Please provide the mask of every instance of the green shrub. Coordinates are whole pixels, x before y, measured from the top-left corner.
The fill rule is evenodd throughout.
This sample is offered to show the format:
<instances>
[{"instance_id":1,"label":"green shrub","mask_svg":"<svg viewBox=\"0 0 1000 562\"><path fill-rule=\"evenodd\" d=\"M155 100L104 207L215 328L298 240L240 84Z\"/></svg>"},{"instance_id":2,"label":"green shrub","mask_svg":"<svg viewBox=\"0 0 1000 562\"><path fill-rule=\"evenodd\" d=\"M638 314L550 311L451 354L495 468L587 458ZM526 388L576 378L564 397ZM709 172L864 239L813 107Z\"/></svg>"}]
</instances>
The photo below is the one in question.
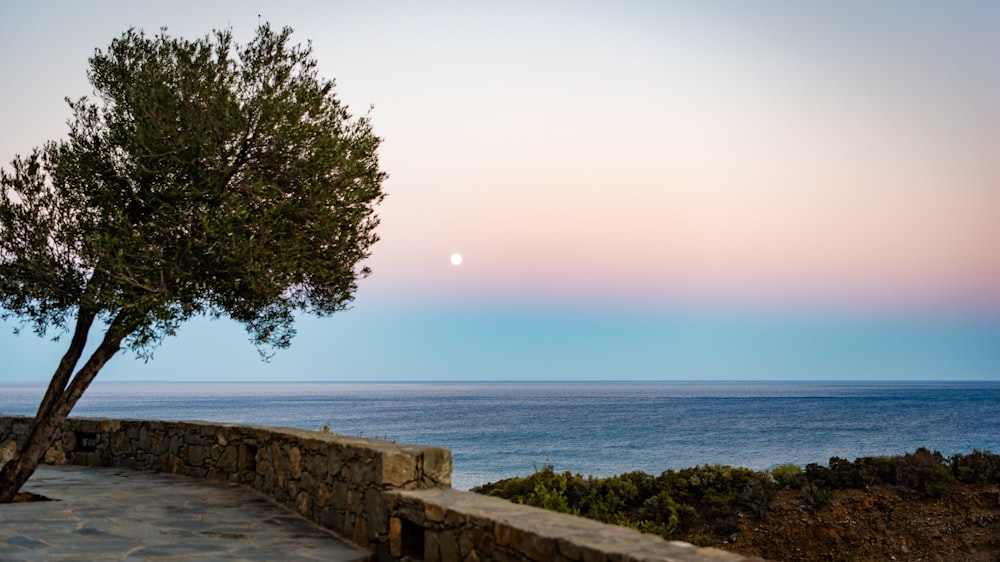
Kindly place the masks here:
<instances>
[{"instance_id":1,"label":"green shrub","mask_svg":"<svg viewBox=\"0 0 1000 562\"><path fill-rule=\"evenodd\" d=\"M837 457L832 457L829 461L829 485L835 489L861 488L862 483L858 468L855 463L845 459Z\"/></svg>"},{"instance_id":2,"label":"green shrub","mask_svg":"<svg viewBox=\"0 0 1000 562\"><path fill-rule=\"evenodd\" d=\"M681 537L683 532L687 530L694 521L695 517L695 512L692 506L676 502L666 491L662 491L643 502L638 514L640 520L636 527L645 532L654 532L668 539L676 539Z\"/></svg>"},{"instance_id":3,"label":"green shrub","mask_svg":"<svg viewBox=\"0 0 1000 562\"><path fill-rule=\"evenodd\" d=\"M577 510L570 507L564 490L558 484L563 481L555 481L556 486L552 487L548 487L543 482L537 481L532 491L527 497L524 502L525 504L557 512L574 514L578 514Z\"/></svg>"},{"instance_id":4,"label":"green shrub","mask_svg":"<svg viewBox=\"0 0 1000 562\"><path fill-rule=\"evenodd\" d=\"M866 488L876 485L885 484L891 484L895 482L896 464L894 460L888 456L881 456L879 457L868 457L856 459L855 463L858 469L858 474L862 485Z\"/></svg>"},{"instance_id":5,"label":"green shrub","mask_svg":"<svg viewBox=\"0 0 1000 562\"><path fill-rule=\"evenodd\" d=\"M773 468L770 473L778 487L783 488L800 488L804 480L804 472L799 466L792 464L786 464Z\"/></svg>"},{"instance_id":6,"label":"green shrub","mask_svg":"<svg viewBox=\"0 0 1000 562\"><path fill-rule=\"evenodd\" d=\"M511 478L477 487L472 491L554 511L576 514L603 522L624 525L671 539L683 538L693 529L709 529L719 538L738 531L740 516L757 516L764 512L779 489L783 487L797 488L799 498L809 510L816 511L827 505L836 489L869 487L875 485L896 485L919 495L938 498L950 494L957 483L1000 483L1000 456L976 450L971 455L955 455L946 460L940 453L921 448L913 453L900 456L862 457L852 462L838 457L831 457L828 467L813 463L803 469L791 464L779 466L768 472L718 465L705 465L679 470L667 470L657 477L637 471L606 478L585 477L568 472L558 473L549 465L529 476ZM700 534L701 540L707 544L712 541Z\"/></svg>"},{"instance_id":7,"label":"green shrub","mask_svg":"<svg viewBox=\"0 0 1000 562\"><path fill-rule=\"evenodd\" d=\"M975 450L970 455L955 454L949 460L951 470L957 481L970 484L1000 484L1000 455Z\"/></svg>"}]
</instances>

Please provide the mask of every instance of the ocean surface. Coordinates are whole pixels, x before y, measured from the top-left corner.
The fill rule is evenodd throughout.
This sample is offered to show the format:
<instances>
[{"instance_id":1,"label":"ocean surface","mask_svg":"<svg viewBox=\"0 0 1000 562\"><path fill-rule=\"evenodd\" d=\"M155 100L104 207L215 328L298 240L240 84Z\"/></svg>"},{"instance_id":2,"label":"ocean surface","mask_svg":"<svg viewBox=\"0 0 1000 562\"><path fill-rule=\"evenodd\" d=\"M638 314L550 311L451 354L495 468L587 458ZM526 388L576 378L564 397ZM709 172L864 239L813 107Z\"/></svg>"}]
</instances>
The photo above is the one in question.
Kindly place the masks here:
<instances>
[{"instance_id":1,"label":"ocean surface","mask_svg":"<svg viewBox=\"0 0 1000 562\"><path fill-rule=\"evenodd\" d=\"M327 423L335 433L446 447L454 453L453 486L462 489L512 476L527 475L547 464L584 475L607 476L635 470L658 474L665 470L715 463L765 470L783 464L827 463L830 458L901 454L923 446L947 455L979 449L1000 453L1000 383L860 383L590 382L514 383L95 383L73 411L74 416L215 421L318 429ZM33 415L44 390L41 386L1 384L0 413Z\"/></svg>"}]
</instances>

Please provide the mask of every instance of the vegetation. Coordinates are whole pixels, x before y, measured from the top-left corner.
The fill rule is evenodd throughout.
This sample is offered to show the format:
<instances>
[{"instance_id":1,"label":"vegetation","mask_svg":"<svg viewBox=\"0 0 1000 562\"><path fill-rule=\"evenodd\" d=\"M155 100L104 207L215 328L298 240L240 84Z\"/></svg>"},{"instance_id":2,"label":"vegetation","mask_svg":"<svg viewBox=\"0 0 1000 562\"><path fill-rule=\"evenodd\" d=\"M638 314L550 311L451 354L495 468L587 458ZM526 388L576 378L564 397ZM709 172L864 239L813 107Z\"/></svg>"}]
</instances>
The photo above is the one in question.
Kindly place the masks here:
<instances>
[{"instance_id":1,"label":"vegetation","mask_svg":"<svg viewBox=\"0 0 1000 562\"><path fill-rule=\"evenodd\" d=\"M273 30L265 23L247 45L237 46L227 30L193 41L130 30L91 57L88 75L96 97L70 101L69 139L50 142L0 171L0 318L17 317L37 333L71 333L69 345L55 371L24 446L0 474L0 503L9 502L34 470L59 426L106 362L125 346L148 360L158 343L193 316L229 317L244 325L261 354L290 345L295 312L329 315L345 308L353 298L357 279L370 273L361 264L377 239L375 207L383 197L377 153L379 142L366 118L354 119L333 93L333 82L320 77L309 47L289 45L291 29ZM92 355L78 368L89 335L96 324L105 332Z\"/></svg>"},{"instance_id":2,"label":"vegetation","mask_svg":"<svg viewBox=\"0 0 1000 562\"><path fill-rule=\"evenodd\" d=\"M976 450L970 455L957 454L949 458L923 448L905 455L859 458L852 462L833 456L826 467L813 463L803 469L794 465L782 465L767 472L717 465L710 465L667 471L656 477L643 472L632 472L605 478L586 477L568 472L556 473L549 465L529 476L512 478L474 488L474 492L508 499L515 502L576 515L658 534L668 539L698 540L698 533L724 537L737 531L740 518L759 516L781 489L794 489L813 507L819 508L831 497L833 490L884 485L894 486L916 498L939 498L949 494L957 483L976 484L1000 484L1000 455Z\"/></svg>"}]
</instances>

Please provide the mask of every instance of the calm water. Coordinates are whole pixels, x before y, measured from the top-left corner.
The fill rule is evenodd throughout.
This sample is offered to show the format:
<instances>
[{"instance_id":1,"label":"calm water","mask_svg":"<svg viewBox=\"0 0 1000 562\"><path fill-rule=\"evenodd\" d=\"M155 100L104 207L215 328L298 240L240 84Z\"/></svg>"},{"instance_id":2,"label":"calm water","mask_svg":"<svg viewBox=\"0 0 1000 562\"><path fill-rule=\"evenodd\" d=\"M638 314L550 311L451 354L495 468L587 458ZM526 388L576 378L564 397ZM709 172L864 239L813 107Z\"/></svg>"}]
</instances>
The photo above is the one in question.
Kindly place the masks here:
<instances>
[{"instance_id":1,"label":"calm water","mask_svg":"<svg viewBox=\"0 0 1000 562\"><path fill-rule=\"evenodd\" d=\"M74 416L202 420L318 429L328 423L334 432L446 447L454 453L454 486L461 489L515 475L525 475L549 462L557 469L603 476L634 470L658 474L665 469L715 463L763 469L786 463L826 463L832 455L846 458L907 452L923 446L947 455L979 449L1000 452L1000 383L430 383L390 384L314 383L136 383L96 384L74 409ZM0 413L33 414L43 390L40 386L0 385Z\"/></svg>"}]
</instances>

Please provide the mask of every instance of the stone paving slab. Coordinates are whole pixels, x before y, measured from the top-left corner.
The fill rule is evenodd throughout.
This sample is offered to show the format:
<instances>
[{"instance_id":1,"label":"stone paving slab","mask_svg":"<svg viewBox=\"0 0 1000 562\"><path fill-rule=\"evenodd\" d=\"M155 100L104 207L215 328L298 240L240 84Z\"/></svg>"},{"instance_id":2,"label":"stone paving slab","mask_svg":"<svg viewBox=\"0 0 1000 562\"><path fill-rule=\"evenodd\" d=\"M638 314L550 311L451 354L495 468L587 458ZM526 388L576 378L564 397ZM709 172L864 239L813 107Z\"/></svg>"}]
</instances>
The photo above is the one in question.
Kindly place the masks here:
<instances>
[{"instance_id":1,"label":"stone paving slab","mask_svg":"<svg viewBox=\"0 0 1000 562\"><path fill-rule=\"evenodd\" d=\"M210 561L310 561L349 562L368 560L369 552L346 544L324 529L286 508L276 505L261 495L235 485L140 471L69 466L41 466L22 490L59 500L0 505L0 561Z\"/></svg>"}]
</instances>

